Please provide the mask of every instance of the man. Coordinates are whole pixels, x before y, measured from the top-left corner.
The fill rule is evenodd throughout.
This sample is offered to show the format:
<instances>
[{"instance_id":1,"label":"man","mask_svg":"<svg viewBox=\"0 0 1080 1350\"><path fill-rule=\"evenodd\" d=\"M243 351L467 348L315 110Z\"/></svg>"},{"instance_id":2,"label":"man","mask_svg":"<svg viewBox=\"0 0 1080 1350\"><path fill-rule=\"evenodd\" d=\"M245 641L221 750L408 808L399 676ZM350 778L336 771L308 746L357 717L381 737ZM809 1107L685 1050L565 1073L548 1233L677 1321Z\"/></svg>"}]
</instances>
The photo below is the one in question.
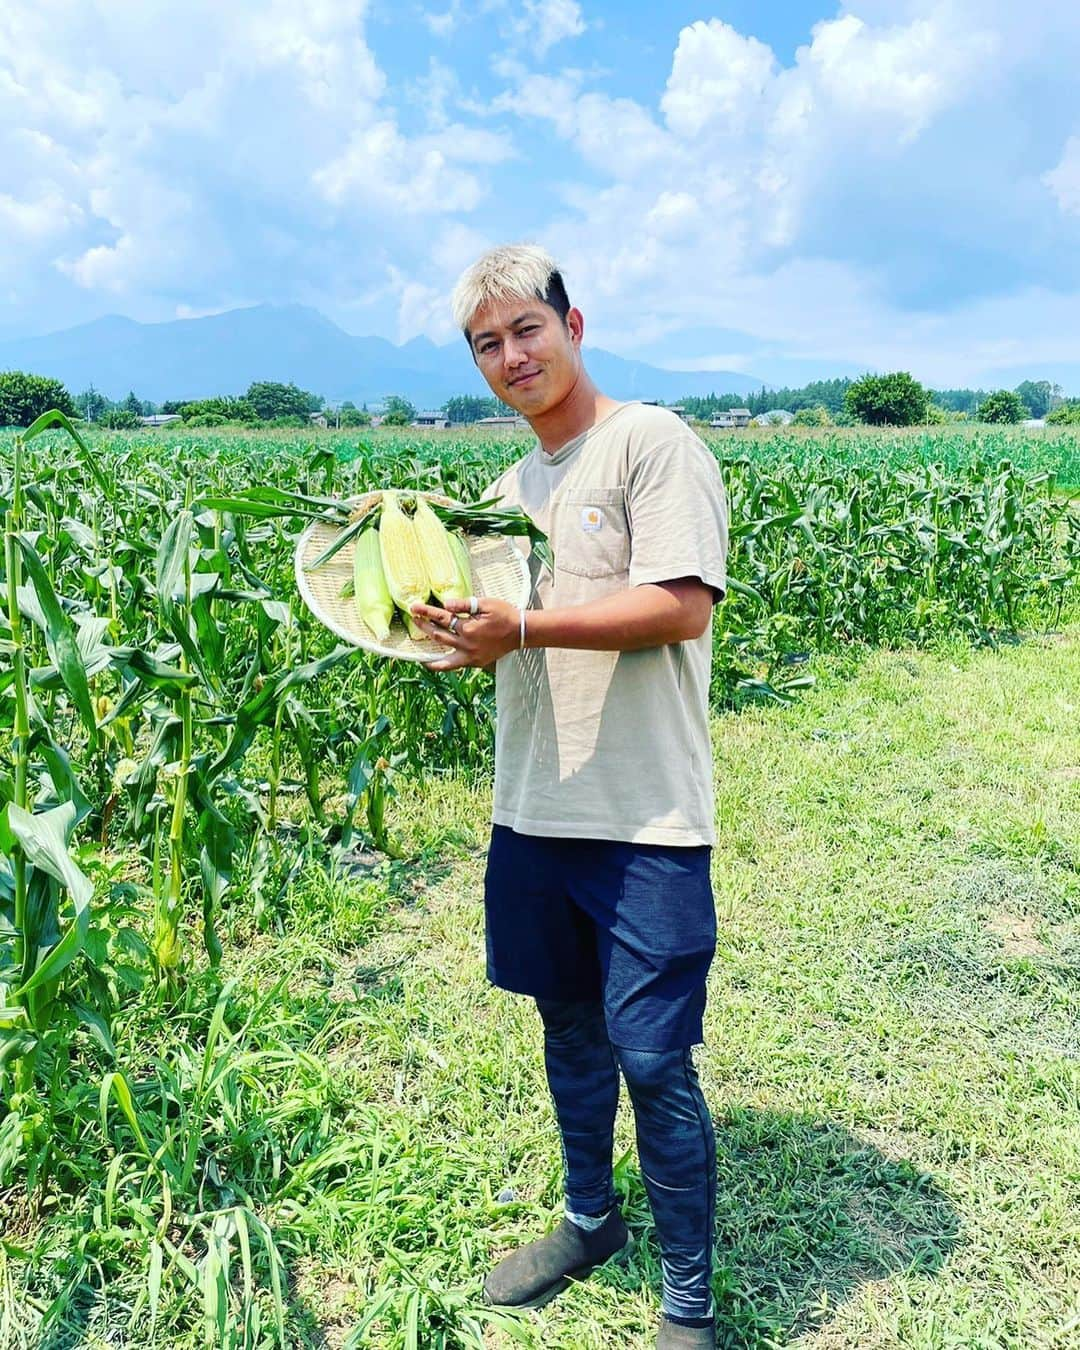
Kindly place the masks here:
<instances>
[{"instance_id":1,"label":"man","mask_svg":"<svg viewBox=\"0 0 1080 1350\"><path fill-rule=\"evenodd\" d=\"M548 535L555 559L553 576L531 561L535 598L527 612L493 598L412 609L428 633L450 649L433 670L496 664L497 712L494 821L485 886L489 977L499 986L534 997L543 1023L546 1069L562 1138L567 1210L557 1230L513 1252L488 1275L484 1295L497 1305L538 1306L630 1243L612 1184L613 1131L621 1070L632 1100L643 1180L651 1202L663 1263L663 1316L656 1346L672 1350L716 1344L710 1285L715 1191L715 1138L689 1050L701 1040L706 976L716 938L708 859L714 835L707 695L711 661L711 614L726 585L727 508L716 462L704 445L672 412L606 398L587 377L581 354L583 323L550 256L534 246L492 249L465 272L454 293L454 310L475 361L496 396L525 415L539 444L498 479L489 494L522 507Z\"/></svg>"}]
</instances>

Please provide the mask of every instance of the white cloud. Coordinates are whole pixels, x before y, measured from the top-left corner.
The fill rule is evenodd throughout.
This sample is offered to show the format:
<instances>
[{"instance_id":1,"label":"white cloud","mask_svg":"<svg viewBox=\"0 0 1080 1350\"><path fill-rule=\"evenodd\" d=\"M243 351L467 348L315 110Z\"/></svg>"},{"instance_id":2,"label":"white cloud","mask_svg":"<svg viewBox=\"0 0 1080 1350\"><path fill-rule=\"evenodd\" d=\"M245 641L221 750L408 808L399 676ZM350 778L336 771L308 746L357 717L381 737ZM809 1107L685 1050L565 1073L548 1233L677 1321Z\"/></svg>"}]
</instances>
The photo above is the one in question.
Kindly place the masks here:
<instances>
[{"instance_id":1,"label":"white cloud","mask_svg":"<svg viewBox=\"0 0 1080 1350\"><path fill-rule=\"evenodd\" d=\"M504 133L468 127L459 123L444 127L436 132L414 138L413 144L419 151L436 150L449 160L479 164L496 165L514 157L516 152L509 137Z\"/></svg>"},{"instance_id":2,"label":"white cloud","mask_svg":"<svg viewBox=\"0 0 1080 1350\"><path fill-rule=\"evenodd\" d=\"M412 81L407 90L409 101L422 109L428 126L433 129L445 128L450 120L448 108L451 103L458 104L461 94L457 74L450 66L432 57L426 74Z\"/></svg>"},{"instance_id":3,"label":"white cloud","mask_svg":"<svg viewBox=\"0 0 1080 1350\"><path fill-rule=\"evenodd\" d=\"M716 328L781 342L788 354L886 365L924 347L930 360L955 372L1015 358L1013 343L996 349L960 305L937 327L932 315L893 297L888 268L828 255L830 218L850 240L861 206L894 192L901 175L918 177L920 148L947 118L994 94L1007 78L1014 49L1008 25L998 12L988 24L970 0L915 1L865 17L863 4L815 26L807 42L785 66L766 45L716 19L691 24L680 32L665 90L656 107L582 87L580 76L534 74L509 61L501 67L513 84L496 103L502 111L548 121L598 181L560 185L564 210L543 230L543 241L561 258L593 325L589 340L625 353L685 328ZM1030 327L1023 318L1033 304L1030 287L978 317ZM985 221L972 214L940 223L957 240L985 247ZM1072 150L1045 181L1064 203L1074 198ZM962 332L966 355L947 360L944 351ZM966 160L958 154L953 180Z\"/></svg>"},{"instance_id":4,"label":"white cloud","mask_svg":"<svg viewBox=\"0 0 1080 1350\"><path fill-rule=\"evenodd\" d=\"M124 295L144 318L174 313L178 304L211 309L219 297L252 292L261 270L262 284L300 289L299 267L322 276L329 257L348 248L349 268L366 268L367 287L398 246L408 249L425 219L471 210L487 195L489 175L514 152L508 137L499 130L451 121L455 72L432 61L426 86L428 132L413 136L401 124L365 32L368 0L313 0L301 12L291 0L239 0L228 6L196 0L180 8L160 0L91 0L74 8L64 0L10 0L0 8L0 161L6 166L0 208L0 274L18 293L25 278L51 268L87 294ZM355 251L356 235L384 234L393 219L389 248Z\"/></svg>"},{"instance_id":5,"label":"white cloud","mask_svg":"<svg viewBox=\"0 0 1080 1350\"><path fill-rule=\"evenodd\" d=\"M776 61L771 49L753 37L744 37L720 19L694 23L681 32L661 108L672 131L686 139L700 134L708 127L729 135L761 116L760 105L775 78Z\"/></svg>"},{"instance_id":6,"label":"white cloud","mask_svg":"<svg viewBox=\"0 0 1080 1350\"><path fill-rule=\"evenodd\" d=\"M996 373L1022 368L1032 372L1057 363L1080 363L1080 331L1073 316L1080 311L1080 291L1056 293L1041 287L1025 287L1004 295L983 298L943 311L903 309L883 296L878 279L869 270L844 263L806 258L782 265L773 272L746 275L729 281L724 297L685 306L680 317L683 325L711 323L746 335L749 354L743 365L729 364L729 357L704 358L698 365L682 359L664 363L676 369L737 368L760 374L759 346L792 358L841 361L876 370L906 369L936 388L999 383ZM605 324L591 335L596 345L624 351L663 336L661 331L634 333L632 344L624 346L621 329ZM688 295L685 271L671 277L673 287Z\"/></svg>"},{"instance_id":7,"label":"white cloud","mask_svg":"<svg viewBox=\"0 0 1080 1350\"><path fill-rule=\"evenodd\" d=\"M1063 212L1080 215L1080 135L1071 136L1066 143L1061 159L1055 168L1044 175L1042 181L1051 190Z\"/></svg>"},{"instance_id":8,"label":"white cloud","mask_svg":"<svg viewBox=\"0 0 1080 1350\"><path fill-rule=\"evenodd\" d=\"M696 198L688 192L676 191L662 191L646 217L646 224L658 237L675 238L684 236L699 226L701 215L701 208Z\"/></svg>"},{"instance_id":9,"label":"white cloud","mask_svg":"<svg viewBox=\"0 0 1080 1350\"><path fill-rule=\"evenodd\" d=\"M182 270L194 280L203 268L213 263L215 233L210 222L204 221L191 197L155 175L135 179L112 166L100 166L90 175L100 183L88 192L88 210L116 236L111 242L95 244L72 256L61 256L54 265L83 289L122 295L156 285L164 258L171 269Z\"/></svg>"},{"instance_id":10,"label":"white cloud","mask_svg":"<svg viewBox=\"0 0 1080 1350\"><path fill-rule=\"evenodd\" d=\"M491 112L533 117L550 121L559 135L567 139L575 138L579 120L578 100L581 94L582 78L580 72L564 71L557 75L530 73L516 59L502 57L494 63L494 73L511 82L511 86L493 99L490 105Z\"/></svg>"},{"instance_id":11,"label":"white cloud","mask_svg":"<svg viewBox=\"0 0 1080 1350\"><path fill-rule=\"evenodd\" d=\"M847 174L849 157L857 152L867 163L895 158L951 104L962 99L975 74L995 52L994 39L944 9L939 17L876 28L851 15L818 24L790 67L782 67L769 47L717 19L692 24L681 31L657 114L638 101L581 89L581 73L531 74L511 59L499 67L512 84L493 104L501 111L548 120L606 186L570 195L585 219L576 221L577 248L587 250L591 277L609 275L613 259L627 259L635 274L677 241L680 252L691 251L695 291L707 291L797 241L808 202L819 203L834 173Z\"/></svg>"},{"instance_id":12,"label":"white cloud","mask_svg":"<svg viewBox=\"0 0 1080 1350\"><path fill-rule=\"evenodd\" d=\"M495 240L478 229L458 223L449 223L443 227L432 243L430 249L432 261L443 275L455 282L459 274L487 248L494 245ZM449 315L449 304L446 311Z\"/></svg>"},{"instance_id":13,"label":"white cloud","mask_svg":"<svg viewBox=\"0 0 1080 1350\"><path fill-rule=\"evenodd\" d=\"M422 16L425 24L431 33L438 37L446 37L458 27L461 15L461 5L460 0L452 0L449 9L440 12L428 11L423 11Z\"/></svg>"},{"instance_id":14,"label":"white cloud","mask_svg":"<svg viewBox=\"0 0 1080 1350\"><path fill-rule=\"evenodd\" d=\"M586 27L578 0L525 0L519 10L514 6L514 16L510 23L510 30L522 45L528 45L529 51L539 59L543 59L551 48L561 41L580 36Z\"/></svg>"},{"instance_id":15,"label":"white cloud","mask_svg":"<svg viewBox=\"0 0 1080 1350\"><path fill-rule=\"evenodd\" d=\"M358 202L410 215L442 214L473 209L483 199L485 188L478 178L460 168L461 163L497 164L513 153L505 138L492 132L455 125L408 142L392 121L383 121L357 130L343 153L311 175L312 186L334 207Z\"/></svg>"},{"instance_id":16,"label":"white cloud","mask_svg":"<svg viewBox=\"0 0 1080 1350\"><path fill-rule=\"evenodd\" d=\"M620 63L617 43L646 47L627 12L602 22L579 0L425 0L419 10L373 10L366 0L315 0L301 12L293 0L190 0L183 8L160 0L9 0L0 7L0 287L9 314L87 317L122 295L124 310L144 319L215 309L228 299L296 299L324 308L356 330L451 338L445 298L457 274L484 246L506 237L535 237L555 251L590 318L589 340L625 352L693 328L706 352L745 352L749 371L761 353L916 366L912 352L954 375L1041 349L1040 322L1062 350L1075 326L1053 299L1080 287L1080 136L1072 100L1080 43L1075 0L1043 0L1027 11L1010 0L833 0L790 58L714 17L686 25L648 71ZM411 82L390 86L374 47L388 22L409 25ZM700 357L731 369L737 357ZM574 69L552 61L572 50Z\"/></svg>"},{"instance_id":17,"label":"white cloud","mask_svg":"<svg viewBox=\"0 0 1080 1350\"><path fill-rule=\"evenodd\" d=\"M21 199L7 193L0 193L0 231L36 240L64 234L71 228L81 223L84 215L82 208L68 200L55 184L44 184L31 196Z\"/></svg>"},{"instance_id":18,"label":"white cloud","mask_svg":"<svg viewBox=\"0 0 1080 1350\"><path fill-rule=\"evenodd\" d=\"M812 43L797 53L797 68L804 80L839 112L874 120L884 133L905 142L917 137L942 109L963 99L996 50L997 36L965 21L962 25L953 20L946 5L937 14L901 25L876 30L853 14L814 26Z\"/></svg>"}]
</instances>

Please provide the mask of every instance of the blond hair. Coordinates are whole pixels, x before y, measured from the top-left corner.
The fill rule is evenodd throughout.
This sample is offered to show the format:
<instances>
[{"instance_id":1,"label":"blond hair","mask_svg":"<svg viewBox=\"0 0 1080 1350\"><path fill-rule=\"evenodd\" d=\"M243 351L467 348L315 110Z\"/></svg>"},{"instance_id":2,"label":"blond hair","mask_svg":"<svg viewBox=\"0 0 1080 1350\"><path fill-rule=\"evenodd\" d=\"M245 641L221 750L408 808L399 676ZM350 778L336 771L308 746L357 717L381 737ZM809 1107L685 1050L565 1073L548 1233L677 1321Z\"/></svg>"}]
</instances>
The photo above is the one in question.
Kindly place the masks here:
<instances>
[{"instance_id":1,"label":"blond hair","mask_svg":"<svg viewBox=\"0 0 1080 1350\"><path fill-rule=\"evenodd\" d=\"M554 308L563 320L570 307L562 277L556 262L542 247L530 244L500 245L486 252L461 275L452 293L451 304L454 321L468 338L470 322L477 311L489 303L515 299L527 300L538 299Z\"/></svg>"}]
</instances>

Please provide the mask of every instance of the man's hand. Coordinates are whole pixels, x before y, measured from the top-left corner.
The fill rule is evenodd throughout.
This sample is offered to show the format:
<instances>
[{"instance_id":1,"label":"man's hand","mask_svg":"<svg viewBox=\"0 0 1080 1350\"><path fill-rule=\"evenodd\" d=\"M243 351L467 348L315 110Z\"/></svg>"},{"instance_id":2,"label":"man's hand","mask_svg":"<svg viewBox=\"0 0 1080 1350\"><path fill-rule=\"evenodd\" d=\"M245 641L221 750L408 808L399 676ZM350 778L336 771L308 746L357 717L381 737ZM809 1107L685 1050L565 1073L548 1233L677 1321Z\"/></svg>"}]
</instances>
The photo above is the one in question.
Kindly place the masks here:
<instances>
[{"instance_id":1,"label":"man's hand","mask_svg":"<svg viewBox=\"0 0 1080 1350\"><path fill-rule=\"evenodd\" d=\"M472 615L469 600L451 600L443 607L420 604L411 606L411 612L418 625L426 634L450 649L446 657L427 664L430 670L447 671L468 667L481 667L490 665L518 647L520 632L520 611L511 603L495 598L482 597L478 601L478 611Z\"/></svg>"},{"instance_id":2,"label":"man's hand","mask_svg":"<svg viewBox=\"0 0 1080 1350\"><path fill-rule=\"evenodd\" d=\"M656 583L644 583L598 600L561 608L528 610L525 646L602 651L633 651L696 639L708 630L715 596L712 588L694 576ZM445 607L416 604L411 612L424 632L452 650L445 659L429 664L432 670L452 670L468 666L488 666L517 648L520 640L520 611L507 601L483 597L476 615L470 614L470 601L449 601Z\"/></svg>"}]
</instances>

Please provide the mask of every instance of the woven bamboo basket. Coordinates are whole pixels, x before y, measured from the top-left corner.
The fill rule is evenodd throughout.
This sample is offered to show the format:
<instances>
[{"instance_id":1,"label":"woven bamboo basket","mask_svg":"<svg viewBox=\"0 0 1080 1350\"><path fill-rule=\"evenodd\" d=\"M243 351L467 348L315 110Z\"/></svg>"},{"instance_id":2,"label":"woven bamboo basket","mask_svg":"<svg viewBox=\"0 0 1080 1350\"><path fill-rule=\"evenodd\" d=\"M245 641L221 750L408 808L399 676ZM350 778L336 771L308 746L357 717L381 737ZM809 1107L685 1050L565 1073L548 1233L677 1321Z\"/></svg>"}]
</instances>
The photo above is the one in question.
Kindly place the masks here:
<instances>
[{"instance_id":1,"label":"woven bamboo basket","mask_svg":"<svg viewBox=\"0 0 1080 1350\"><path fill-rule=\"evenodd\" d=\"M320 623L348 643L389 658L428 662L446 655L447 648L433 640L416 641L410 637L399 617L395 616L388 639L380 641L359 616L353 596L341 594L348 583L352 583L355 539L350 541L317 570L307 569L332 543L343 527L334 522L316 520L300 535L295 552L295 575L301 598ZM528 563L511 538L503 535L466 536L473 576L475 595L503 599L523 609L528 604L531 588ZM369 508L380 494L373 492L347 501L354 515ZM431 493L422 493L428 500L444 505L454 505L449 498Z\"/></svg>"}]
</instances>

